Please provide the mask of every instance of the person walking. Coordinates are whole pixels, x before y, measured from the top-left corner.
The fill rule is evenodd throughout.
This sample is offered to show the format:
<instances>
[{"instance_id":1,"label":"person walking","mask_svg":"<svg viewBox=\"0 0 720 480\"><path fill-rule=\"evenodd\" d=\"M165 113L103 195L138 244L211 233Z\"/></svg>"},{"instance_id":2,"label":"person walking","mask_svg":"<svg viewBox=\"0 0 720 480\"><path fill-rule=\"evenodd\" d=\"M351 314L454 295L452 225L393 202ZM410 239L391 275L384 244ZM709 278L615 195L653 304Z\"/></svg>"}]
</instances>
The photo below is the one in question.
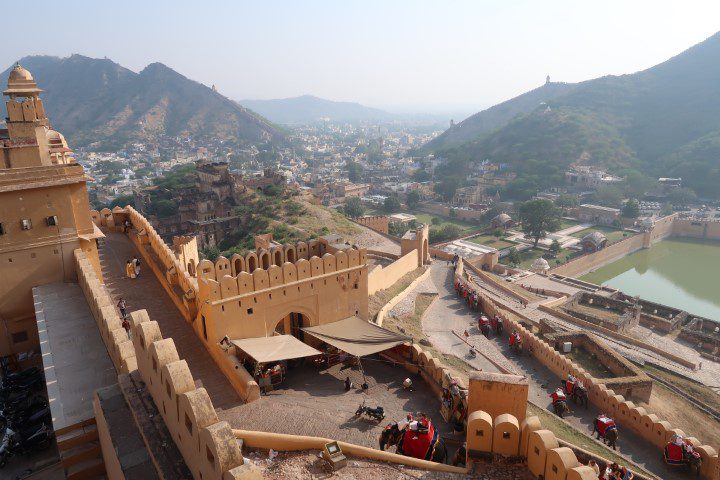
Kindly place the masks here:
<instances>
[{"instance_id":1,"label":"person walking","mask_svg":"<svg viewBox=\"0 0 720 480\"><path fill-rule=\"evenodd\" d=\"M126 264L126 274L128 278L132 278L132 279L136 278L135 269L131 260L128 260Z\"/></svg>"},{"instance_id":2,"label":"person walking","mask_svg":"<svg viewBox=\"0 0 720 480\"><path fill-rule=\"evenodd\" d=\"M132 261L135 277L139 277L140 271L140 263L139 259L135 256Z\"/></svg>"},{"instance_id":3,"label":"person walking","mask_svg":"<svg viewBox=\"0 0 720 480\"><path fill-rule=\"evenodd\" d=\"M117 305L121 313L122 318L125 319L127 315L126 311L127 305L125 300L121 297Z\"/></svg>"}]
</instances>

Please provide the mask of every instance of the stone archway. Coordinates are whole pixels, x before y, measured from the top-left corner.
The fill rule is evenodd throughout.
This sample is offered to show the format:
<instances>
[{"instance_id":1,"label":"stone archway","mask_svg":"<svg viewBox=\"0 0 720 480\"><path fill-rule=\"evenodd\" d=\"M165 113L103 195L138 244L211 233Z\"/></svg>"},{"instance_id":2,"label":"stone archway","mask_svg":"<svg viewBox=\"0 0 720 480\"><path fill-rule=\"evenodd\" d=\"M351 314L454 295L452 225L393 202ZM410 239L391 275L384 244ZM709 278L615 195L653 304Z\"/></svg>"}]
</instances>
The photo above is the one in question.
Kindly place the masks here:
<instances>
[{"instance_id":1,"label":"stone archway","mask_svg":"<svg viewBox=\"0 0 720 480\"><path fill-rule=\"evenodd\" d=\"M304 332L300 329L311 326L310 318L305 314L293 311L278 320L273 330L275 333L287 335L291 335L302 341L305 341L305 337Z\"/></svg>"}]
</instances>

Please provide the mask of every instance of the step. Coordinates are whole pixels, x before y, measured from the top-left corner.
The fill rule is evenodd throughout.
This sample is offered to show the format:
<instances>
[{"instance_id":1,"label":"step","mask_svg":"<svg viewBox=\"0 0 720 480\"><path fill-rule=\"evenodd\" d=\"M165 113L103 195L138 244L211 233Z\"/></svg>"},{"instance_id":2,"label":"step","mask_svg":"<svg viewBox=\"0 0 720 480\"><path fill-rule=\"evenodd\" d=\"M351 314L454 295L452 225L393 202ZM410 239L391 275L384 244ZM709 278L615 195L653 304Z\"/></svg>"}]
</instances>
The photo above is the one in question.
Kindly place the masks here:
<instances>
[{"instance_id":1,"label":"step","mask_svg":"<svg viewBox=\"0 0 720 480\"><path fill-rule=\"evenodd\" d=\"M86 480L99 477L105 475L105 467L102 459L93 458L77 463L65 468L66 480Z\"/></svg>"}]
</instances>

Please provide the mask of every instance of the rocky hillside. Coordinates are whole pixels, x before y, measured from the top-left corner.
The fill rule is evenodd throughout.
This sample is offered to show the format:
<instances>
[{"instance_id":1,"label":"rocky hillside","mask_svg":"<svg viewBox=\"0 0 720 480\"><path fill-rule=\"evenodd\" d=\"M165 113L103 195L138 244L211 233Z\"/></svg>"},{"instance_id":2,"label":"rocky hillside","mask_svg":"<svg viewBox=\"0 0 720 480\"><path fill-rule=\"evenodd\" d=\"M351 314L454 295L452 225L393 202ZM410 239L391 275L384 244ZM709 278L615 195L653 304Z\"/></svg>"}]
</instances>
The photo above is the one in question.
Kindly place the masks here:
<instances>
[{"instance_id":1,"label":"rocky hillside","mask_svg":"<svg viewBox=\"0 0 720 480\"><path fill-rule=\"evenodd\" d=\"M650 177L678 176L683 178L683 184L705 197L720 197L720 107L720 32L699 44L659 65L637 73L619 76L608 76L576 84L555 87L550 84L480 113L449 130L429 147L451 159L449 169L456 171L466 166L469 161L487 158L495 162L508 163L519 173L517 189L534 189L548 187L542 177L544 173L554 174L565 169L570 163L577 162L603 166L622 174L639 172Z\"/></svg>"},{"instance_id":2,"label":"rocky hillside","mask_svg":"<svg viewBox=\"0 0 720 480\"><path fill-rule=\"evenodd\" d=\"M45 91L43 97L48 115L54 126L66 136L73 147L92 145L101 148L120 148L130 142L138 141L145 142L156 140L162 136L190 136L198 139L217 138L242 144L279 141L283 136L270 122L200 83L191 80L160 63L152 63L138 74L107 59L95 59L77 55L66 58L43 56L26 57L18 61L32 73L39 86ZM0 74L0 83L5 86L11 67Z\"/></svg>"}]
</instances>

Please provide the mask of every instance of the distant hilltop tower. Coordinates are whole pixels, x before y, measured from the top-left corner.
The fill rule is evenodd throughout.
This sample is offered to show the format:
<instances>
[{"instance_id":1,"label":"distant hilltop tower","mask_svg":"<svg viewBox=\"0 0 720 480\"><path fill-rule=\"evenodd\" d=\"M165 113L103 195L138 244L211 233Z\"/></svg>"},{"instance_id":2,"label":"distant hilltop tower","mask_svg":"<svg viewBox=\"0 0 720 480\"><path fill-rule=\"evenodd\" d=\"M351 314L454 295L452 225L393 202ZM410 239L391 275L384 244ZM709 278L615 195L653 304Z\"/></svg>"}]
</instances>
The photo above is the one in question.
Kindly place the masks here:
<instances>
[{"instance_id":1,"label":"distant hilltop tower","mask_svg":"<svg viewBox=\"0 0 720 480\"><path fill-rule=\"evenodd\" d=\"M213 92L217 92L217 89L215 85L213 84L211 89L212 89Z\"/></svg>"},{"instance_id":2,"label":"distant hilltop tower","mask_svg":"<svg viewBox=\"0 0 720 480\"><path fill-rule=\"evenodd\" d=\"M549 84L550 84L550 77L548 74L546 77L546 85Z\"/></svg>"},{"instance_id":3,"label":"distant hilltop tower","mask_svg":"<svg viewBox=\"0 0 720 480\"><path fill-rule=\"evenodd\" d=\"M454 119L451 119L450 122L450 127L453 127L455 124Z\"/></svg>"}]
</instances>

